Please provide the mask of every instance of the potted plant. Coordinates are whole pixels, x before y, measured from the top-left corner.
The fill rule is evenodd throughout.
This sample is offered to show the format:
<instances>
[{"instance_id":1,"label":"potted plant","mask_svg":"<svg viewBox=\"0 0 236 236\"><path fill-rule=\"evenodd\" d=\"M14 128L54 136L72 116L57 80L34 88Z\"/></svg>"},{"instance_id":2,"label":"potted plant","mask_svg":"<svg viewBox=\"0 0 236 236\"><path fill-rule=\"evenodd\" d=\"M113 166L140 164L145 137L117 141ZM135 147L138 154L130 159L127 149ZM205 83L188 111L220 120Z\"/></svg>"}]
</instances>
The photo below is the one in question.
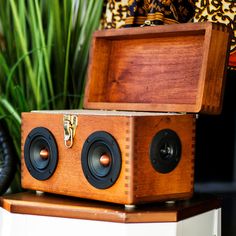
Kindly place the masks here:
<instances>
[{"instance_id":1,"label":"potted plant","mask_svg":"<svg viewBox=\"0 0 236 236\"><path fill-rule=\"evenodd\" d=\"M17 0L0 0L0 31L2 36L0 46L0 122L4 121L6 125L18 159L17 171L11 188L14 192L20 190L20 170L21 140L21 113L25 111L48 109L72 109L79 108L82 100L83 86L87 68L88 54L92 32L98 28L103 4L103 0L69 0L65 1L55 0L43 1L37 0L33 1Z\"/></svg>"}]
</instances>

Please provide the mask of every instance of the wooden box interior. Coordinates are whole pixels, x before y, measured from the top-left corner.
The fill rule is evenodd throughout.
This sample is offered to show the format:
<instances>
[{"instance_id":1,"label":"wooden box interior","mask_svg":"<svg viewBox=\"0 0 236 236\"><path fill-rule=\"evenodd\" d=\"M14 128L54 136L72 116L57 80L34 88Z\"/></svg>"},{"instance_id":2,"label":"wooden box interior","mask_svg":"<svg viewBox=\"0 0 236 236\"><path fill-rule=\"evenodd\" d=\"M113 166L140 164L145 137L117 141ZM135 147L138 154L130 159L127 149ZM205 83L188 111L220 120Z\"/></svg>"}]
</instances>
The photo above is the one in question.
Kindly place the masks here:
<instances>
[{"instance_id":1,"label":"wooden box interior","mask_svg":"<svg viewBox=\"0 0 236 236\"><path fill-rule=\"evenodd\" d=\"M222 25L206 22L204 23L192 23L139 28L134 28L114 30L108 30L98 31L94 33L92 45L90 51L90 58L87 82L84 101L84 108L91 109L100 109L123 110L149 111L209 113L216 114L220 113L223 94L226 63L228 59L229 33L227 28Z\"/></svg>"}]
</instances>

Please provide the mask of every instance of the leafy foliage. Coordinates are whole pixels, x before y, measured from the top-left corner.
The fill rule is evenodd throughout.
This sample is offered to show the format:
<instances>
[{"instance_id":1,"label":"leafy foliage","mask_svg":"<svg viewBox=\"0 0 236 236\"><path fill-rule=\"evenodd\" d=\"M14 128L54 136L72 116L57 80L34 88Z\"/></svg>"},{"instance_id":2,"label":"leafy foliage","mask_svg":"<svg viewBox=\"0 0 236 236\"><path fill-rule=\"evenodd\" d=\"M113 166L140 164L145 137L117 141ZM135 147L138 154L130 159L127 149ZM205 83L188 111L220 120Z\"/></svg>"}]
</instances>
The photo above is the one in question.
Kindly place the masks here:
<instances>
[{"instance_id":1,"label":"leafy foliage","mask_svg":"<svg viewBox=\"0 0 236 236\"><path fill-rule=\"evenodd\" d=\"M92 32L98 28L103 4L103 0L68 0L64 1L56 0L33 0L29 1L21 0L0 0L0 28L2 37L0 43L0 118L5 120L12 138L18 156L20 157L21 148L20 141L21 113L26 111L46 109L74 109L79 108L82 97L84 79L86 75L88 54Z\"/></svg>"}]
</instances>

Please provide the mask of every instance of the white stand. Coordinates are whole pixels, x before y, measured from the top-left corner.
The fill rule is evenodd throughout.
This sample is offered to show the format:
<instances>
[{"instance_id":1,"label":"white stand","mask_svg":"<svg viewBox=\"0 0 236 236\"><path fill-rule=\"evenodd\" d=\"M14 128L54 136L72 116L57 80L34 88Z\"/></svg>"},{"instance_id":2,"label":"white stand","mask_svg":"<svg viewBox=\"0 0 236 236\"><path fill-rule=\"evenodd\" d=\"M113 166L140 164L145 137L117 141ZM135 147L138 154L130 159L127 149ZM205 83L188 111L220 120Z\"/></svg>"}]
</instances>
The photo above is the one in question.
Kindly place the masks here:
<instances>
[{"instance_id":1,"label":"white stand","mask_svg":"<svg viewBox=\"0 0 236 236\"><path fill-rule=\"evenodd\" d=\"M25 214L12 213L0 207L0 235L3 236L74 236L82 235L81 236L143 236L215 236L221 236L221 208L211 210L201 214L176 222L170 222L138 223L120 223L101 221L77 219L58 217L44 216Z\"/></svg>"}]
</instances>

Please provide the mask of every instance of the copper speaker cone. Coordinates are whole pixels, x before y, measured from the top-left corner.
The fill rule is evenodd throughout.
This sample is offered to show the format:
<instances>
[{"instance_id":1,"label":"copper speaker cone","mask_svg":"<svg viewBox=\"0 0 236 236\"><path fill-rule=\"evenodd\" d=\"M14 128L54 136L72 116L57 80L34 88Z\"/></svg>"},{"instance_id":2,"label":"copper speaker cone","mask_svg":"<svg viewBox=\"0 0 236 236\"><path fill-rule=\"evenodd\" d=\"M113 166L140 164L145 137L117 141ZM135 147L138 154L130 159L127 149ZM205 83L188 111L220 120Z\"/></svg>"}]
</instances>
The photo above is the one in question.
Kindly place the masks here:
<instances>
[{"instance_id":1,"label":"copper speaker cone","mask_svg":"<svg viewBox=\"0 0 236 236\"><path fill-rule=\"evenodd\" d=\"M42 149L39 154L41 158L45 160L49 158L49 151L46 149Z\"/></svg>"},{"instance_id":2,"label":"copper speaker cone","mask_svg":"<svg viewBox=\"0 0 236 236\"><path fill-rule=\"evenodd\" d=\"M101 165L105 167L109 165L111 161L111 157L109 155L105 154L104 154L100 157L100 161L99 159Z\"/></svg>"}]
</instances>

